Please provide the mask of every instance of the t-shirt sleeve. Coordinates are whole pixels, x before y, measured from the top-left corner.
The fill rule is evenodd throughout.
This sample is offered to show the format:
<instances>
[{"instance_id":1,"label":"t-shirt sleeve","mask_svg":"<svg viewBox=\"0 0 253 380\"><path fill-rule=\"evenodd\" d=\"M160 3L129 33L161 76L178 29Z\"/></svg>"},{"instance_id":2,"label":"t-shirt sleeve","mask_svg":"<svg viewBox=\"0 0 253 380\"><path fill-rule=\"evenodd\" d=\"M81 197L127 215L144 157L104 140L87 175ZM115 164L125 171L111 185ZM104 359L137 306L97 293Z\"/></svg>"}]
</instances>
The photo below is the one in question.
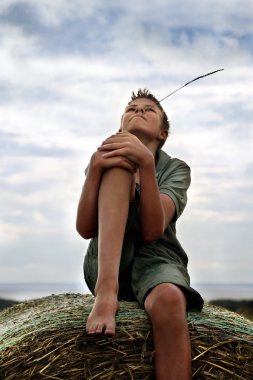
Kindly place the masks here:
<instances>
[{"instance_id":1,"label":"t-shirt sleeve","mask_svg":"<svg viewBox=\"0 0 253 380\"><path fill-rule=\"evenodd\" d=\"M158 181L159 192L170 196L174 203L176 208L176 213L173 219L173 221L179 218L183 211L186 205L187 201L187 189L189 188L191 180L190 173L190 168L185 162L175 158L172 158L169 162L162 175Z\"/></svg>"}]
</instances>

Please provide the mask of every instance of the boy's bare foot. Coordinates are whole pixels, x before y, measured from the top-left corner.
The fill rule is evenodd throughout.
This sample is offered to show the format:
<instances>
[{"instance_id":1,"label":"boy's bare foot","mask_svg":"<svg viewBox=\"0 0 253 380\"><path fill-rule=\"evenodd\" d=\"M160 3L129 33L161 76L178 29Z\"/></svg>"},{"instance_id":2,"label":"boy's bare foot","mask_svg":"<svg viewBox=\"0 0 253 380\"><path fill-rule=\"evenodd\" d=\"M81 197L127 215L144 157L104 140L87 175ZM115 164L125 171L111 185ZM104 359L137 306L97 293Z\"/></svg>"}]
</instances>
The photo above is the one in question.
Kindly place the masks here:
<instances>
[{"instance_id":1,"label":"boy's bare foot","mask_svg":"<svg viewBox=\"0 0 253 380\"><path fill-rule=\"evenodd\" d=\"M109 295L97 294L92 310L87 320L86 326L86 330L88 334L103 334L109 336L113 336L115 333L116 324L115 320L115 316L119 308L119 304L117 299L117 295L113 294Z\"/></svg>"}]
</instances>

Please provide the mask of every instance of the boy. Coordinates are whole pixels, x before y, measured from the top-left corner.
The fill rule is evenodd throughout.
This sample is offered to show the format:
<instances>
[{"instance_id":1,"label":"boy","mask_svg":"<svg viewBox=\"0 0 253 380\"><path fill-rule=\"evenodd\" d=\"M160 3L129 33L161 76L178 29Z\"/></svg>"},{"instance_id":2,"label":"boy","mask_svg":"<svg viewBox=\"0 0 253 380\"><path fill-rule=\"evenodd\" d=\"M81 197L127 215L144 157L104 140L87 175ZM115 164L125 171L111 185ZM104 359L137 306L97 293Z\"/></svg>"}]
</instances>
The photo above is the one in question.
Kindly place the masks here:
<instances>
[{"instance_id":1,"label":"boy","mask_svg":"<svg viewBox=\"0 0 253 380\"><path fill-rule=\"evenodd\" d=\"M119 132L106 139L92 156L86 174L86 179L81 195L78 207L76 228L80 235L86 239L91 239L84 263L85 280L91 291L96 296L93 308L87 321L86 329L89 334L104 334L110 336L115 335L115 315L119 307L118 300L137 300L149 315L152 325L155 354L155 371L157 380L189 380L191 376L191 349L185 309L202 309L203 303L201 296L191 288L187 267L188 258L176 237L175 223L185 207L187 198L186 192L190 183L190 169L183 161L171 158L160 149L168 136L169 124L166 114L157 99L146 89L134 93L123 114Z\"/></svg>"}]
</instances>

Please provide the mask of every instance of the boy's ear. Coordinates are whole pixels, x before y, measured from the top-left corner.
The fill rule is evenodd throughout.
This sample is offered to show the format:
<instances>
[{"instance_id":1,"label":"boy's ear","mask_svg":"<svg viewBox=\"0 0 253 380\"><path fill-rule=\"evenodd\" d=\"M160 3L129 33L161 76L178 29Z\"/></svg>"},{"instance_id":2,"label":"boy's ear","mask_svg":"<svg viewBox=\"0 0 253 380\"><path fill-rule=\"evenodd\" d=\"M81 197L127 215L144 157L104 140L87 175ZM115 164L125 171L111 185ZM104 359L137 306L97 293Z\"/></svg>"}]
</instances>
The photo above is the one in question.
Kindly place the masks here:
<instances>
[{"instance_id":1,"label":"boy's ear","mask_svg":"<svg viewBox=\"0 0 253 380\"><path fill-rule=\"evenodd\" d=\"M165 142L168 136L168 130L164 129L163 128L160 132L159 137L158 135L158 139L159 141L163 141Z\"/></svg>"}]
</instances>

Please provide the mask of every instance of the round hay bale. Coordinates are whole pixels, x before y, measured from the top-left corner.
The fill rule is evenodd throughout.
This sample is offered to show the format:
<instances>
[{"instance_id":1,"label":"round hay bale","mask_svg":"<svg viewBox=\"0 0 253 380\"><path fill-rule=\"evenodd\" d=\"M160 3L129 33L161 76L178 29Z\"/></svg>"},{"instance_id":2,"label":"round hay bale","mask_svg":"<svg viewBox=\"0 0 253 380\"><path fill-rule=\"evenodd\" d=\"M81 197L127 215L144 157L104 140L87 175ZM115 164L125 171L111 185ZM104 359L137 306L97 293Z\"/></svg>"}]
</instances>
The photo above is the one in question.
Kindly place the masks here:
<instances>
[{"instance_id":1,"label":"round hay bale","mask_svg":"<svg viewBox=\"0 0 253 380\"><path fill-rule=\"evenodd\" d=\"M137 303L131 302L121 302L119 311L117 315L117 331L115 337L95 336L89 336L85 331L85 323L94 302L93 296L77 294L54 295L22 303L0 312L0 378L5 380L48 379L90 380L97 379L154 379L152 334L150 322L145 312L138 307ZM253 322L225 309L205 304L203 312L199 313L192 312L188 314L188 321L192 345L193 365L193 379L241 379L248 380L253 379Z\"/></svg>"}]
</instances>

